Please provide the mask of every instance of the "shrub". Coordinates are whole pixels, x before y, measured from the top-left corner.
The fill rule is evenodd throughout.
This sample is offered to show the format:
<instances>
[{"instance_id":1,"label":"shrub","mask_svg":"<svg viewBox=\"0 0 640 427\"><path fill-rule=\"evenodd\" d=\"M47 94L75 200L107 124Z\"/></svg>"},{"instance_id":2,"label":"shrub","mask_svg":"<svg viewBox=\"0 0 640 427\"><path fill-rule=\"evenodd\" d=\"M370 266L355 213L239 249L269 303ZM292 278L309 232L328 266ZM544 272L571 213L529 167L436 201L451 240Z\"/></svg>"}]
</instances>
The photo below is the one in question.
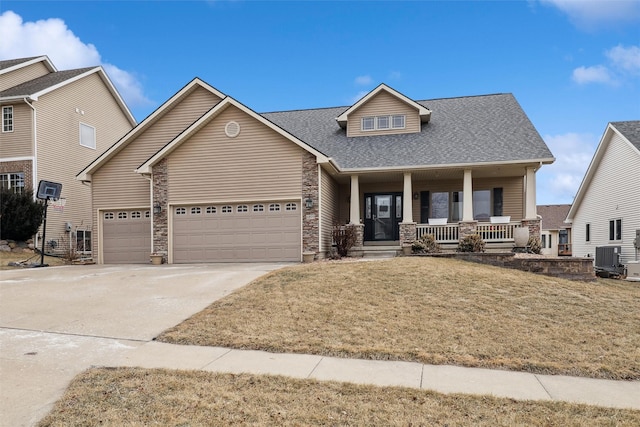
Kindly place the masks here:
<instances>
[{"instance_id":1,"label":"shrub","mask_svg":"<svg viewBox=\"0 0 640 427\"><path fill-rule=\"evenodd\" d=\"M32 190L27 190L20 194L17 194L7 190L0 191L0 236L4 239L20 241L27 240L37 233L39 227L42 223L44 213L43 204L34 200Z\"/></svg>"},{"instance_id":2,"label":"shrub","mask_svg":"<svg viewBox=\"0 0 640 427\"><path fill-rule=\"evenodd\" d=\"M463 238L459 240L457 251L460 252L485 252L485 242L479 234L474 234L472 235L468 235Z\"/></svg>"},{"instance_id":3,"label":"shrub","mask_svg":"<svg viewBox=\"0 0 640 427\"><path fill-rule=\"evenodd\" d=\"M536 254L540 254L542 249L541 242L540 238L536 236L530 236L527 245L529 252Z\"/></svg>"},{"instance_id":4,"label":"shrub","mask_svg":"<svg viewBox=\"0 0 640 427\"><path fill-rule=\"evenodd\" d=\"M417 253L437 253L441 252L440 245L436 242L435 237L431 234L425 234L420 239L416 240L412 243L412 252Z\"/></svg>"},{"instance_id":5,"label":"shrub","mask_svg":"<svg viewBox=\"0 0 640 427\"><path fill-rule=\"evenodd\" d=\"M343 225L335 224L332 229L332 235L333 241L336 246L337 254L339 258L347 256L349 250L355 245L357 236L356 235L355 227L352 227L348 225Z\"/></svg>"}]
</instances>

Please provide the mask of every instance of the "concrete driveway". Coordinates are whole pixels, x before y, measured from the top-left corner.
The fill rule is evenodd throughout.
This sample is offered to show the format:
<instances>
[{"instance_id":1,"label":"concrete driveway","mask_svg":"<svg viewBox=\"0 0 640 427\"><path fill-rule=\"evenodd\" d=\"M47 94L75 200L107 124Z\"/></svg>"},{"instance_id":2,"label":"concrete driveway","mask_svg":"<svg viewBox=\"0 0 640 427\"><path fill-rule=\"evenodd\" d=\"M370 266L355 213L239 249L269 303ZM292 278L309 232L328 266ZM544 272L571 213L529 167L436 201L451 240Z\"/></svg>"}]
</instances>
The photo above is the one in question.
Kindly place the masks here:
<instances>
[{"instance_id":1,"label":"concrete driveway","mask_svg":"<svg viewBox=\"0 0 640 427\"><path fill-rule=\"evenodd\" d=\"M0 426L31 426L45 415L62 394L73 377L91 366L112 365L127 353L147 343L164 330L179 323L212 303L267 272L280 268L287 264L209 264L205 265L157 266L144 265L104 266L72 266L0 271Z\"/></svg>"}]
</instances>

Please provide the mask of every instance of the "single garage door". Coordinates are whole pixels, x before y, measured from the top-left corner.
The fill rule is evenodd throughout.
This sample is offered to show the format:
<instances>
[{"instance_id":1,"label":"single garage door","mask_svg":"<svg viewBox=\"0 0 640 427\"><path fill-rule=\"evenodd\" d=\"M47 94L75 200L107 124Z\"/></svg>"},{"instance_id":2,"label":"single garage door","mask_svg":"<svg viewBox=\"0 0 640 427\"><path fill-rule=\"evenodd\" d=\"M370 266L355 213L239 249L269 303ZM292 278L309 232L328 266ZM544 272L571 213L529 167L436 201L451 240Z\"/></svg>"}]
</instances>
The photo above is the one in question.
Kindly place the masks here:
<instances>
[{"instance_id":1,"label":"single garage door","mask_svg":"<svg viewBox=\"0 0 640 427\"><path fill-rule=\"evenodd\" d=\"M265 202L173 207L173 263L220 262L285 261L301 261L301 211L299 202L290 201Z\"/></svg>"},{"instance_id":2,"label":"single garage door","mask_svg":"<svg viewBox=\"0 0 640 427\"><path fill-rule=\"evenodd\" d=\"M116 263L149 263L149 258L151 247L151 225L150 212L147 210L115 210L102 212L103 247L103 262L107 264Z\"/></svg>"}]
</instances>

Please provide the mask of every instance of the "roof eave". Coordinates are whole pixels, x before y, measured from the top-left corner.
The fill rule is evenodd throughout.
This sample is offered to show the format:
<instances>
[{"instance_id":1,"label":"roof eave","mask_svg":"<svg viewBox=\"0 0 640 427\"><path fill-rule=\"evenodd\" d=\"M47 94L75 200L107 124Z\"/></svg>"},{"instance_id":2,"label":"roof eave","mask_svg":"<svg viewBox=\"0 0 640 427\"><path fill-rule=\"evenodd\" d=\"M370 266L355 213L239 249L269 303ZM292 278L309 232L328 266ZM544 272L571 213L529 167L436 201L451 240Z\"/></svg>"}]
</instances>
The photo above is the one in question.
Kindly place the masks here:
<instances>
[{"instance_id":1,"label":"roof eave","mask_svg":"<svg viewBox=\"0 0 640 427\"><path fill-rule=\"evenodd\" d=\"M44 56L35 57L32 59L2 70L0 70L0 74L5 74L16 70L39 62L43 62L46 68L51 72L55 72L59 71L56 68L46 55L42 55Z\"/></svg>"}]
</instances>

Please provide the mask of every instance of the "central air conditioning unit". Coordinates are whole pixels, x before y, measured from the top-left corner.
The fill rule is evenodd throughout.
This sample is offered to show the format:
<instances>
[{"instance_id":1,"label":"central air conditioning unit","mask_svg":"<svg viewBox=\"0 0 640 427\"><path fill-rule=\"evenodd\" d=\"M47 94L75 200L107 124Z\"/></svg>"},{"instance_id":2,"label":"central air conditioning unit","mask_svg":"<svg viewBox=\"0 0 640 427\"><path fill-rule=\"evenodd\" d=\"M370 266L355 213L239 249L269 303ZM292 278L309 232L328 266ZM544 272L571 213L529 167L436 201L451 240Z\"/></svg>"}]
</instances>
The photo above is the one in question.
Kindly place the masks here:
<instances>
[{"instance_id":1,"label":"central air conditioning unit","mask_svg":"<svg viewBox=\"0 0 640 427\"><path fill-rule=\"evenodd\" d=\"M621 250L621 246L604 246L600 247L596 247L595 268L596 275L606 278L613 276L620 276L624 274L624 267L620 262Z\"/></svg>"}]
</instances>

